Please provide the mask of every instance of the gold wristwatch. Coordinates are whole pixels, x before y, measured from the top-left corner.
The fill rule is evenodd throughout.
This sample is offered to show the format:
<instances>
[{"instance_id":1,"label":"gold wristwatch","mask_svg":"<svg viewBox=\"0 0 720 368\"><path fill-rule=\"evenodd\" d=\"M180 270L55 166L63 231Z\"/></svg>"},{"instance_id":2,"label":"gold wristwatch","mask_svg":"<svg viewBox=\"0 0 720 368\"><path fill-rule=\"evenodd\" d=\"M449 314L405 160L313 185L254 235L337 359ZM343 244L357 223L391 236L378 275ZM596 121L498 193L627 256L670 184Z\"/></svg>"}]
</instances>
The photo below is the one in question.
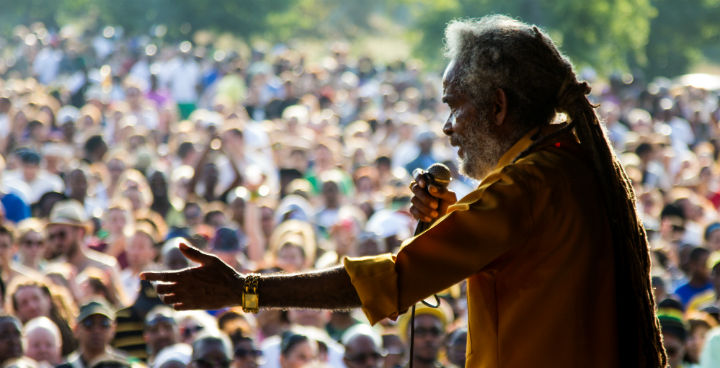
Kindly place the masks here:
<instances>
[{"instance_id":1,"label":"gold wristwatch","mask_svg":"<svg viewBox=\"0 0 720 368\"><path fill-rule=\"evenodd\" d=\"M261 275L255 274L249 274L245 276L244 281L242 297L242 303L241 305L244 312L249 313L257 313L259 309L259 303L257 289L258 291L258 283Z\"/></svg>"}]
</instances>

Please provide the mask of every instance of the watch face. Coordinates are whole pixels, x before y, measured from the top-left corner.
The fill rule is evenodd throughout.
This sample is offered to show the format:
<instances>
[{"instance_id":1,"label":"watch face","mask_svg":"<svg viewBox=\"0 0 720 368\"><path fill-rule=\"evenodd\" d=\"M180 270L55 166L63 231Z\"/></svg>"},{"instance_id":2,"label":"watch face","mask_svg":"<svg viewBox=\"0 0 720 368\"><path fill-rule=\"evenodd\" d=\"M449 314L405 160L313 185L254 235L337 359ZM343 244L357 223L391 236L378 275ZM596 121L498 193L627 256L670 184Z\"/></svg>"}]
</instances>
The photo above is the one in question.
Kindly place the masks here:
<instances>
[{"instance_id":1,"label":"watch face","mask_svg":"<svg viewBox=\"0 0 720 368\"><path fill-rule=\"evenodd\" d=\"M257 309L259 304L258 299L258 295L256 294L244 294L244 298L243 309L247 308L248 309Z\"/></svg>"}]
</instances>

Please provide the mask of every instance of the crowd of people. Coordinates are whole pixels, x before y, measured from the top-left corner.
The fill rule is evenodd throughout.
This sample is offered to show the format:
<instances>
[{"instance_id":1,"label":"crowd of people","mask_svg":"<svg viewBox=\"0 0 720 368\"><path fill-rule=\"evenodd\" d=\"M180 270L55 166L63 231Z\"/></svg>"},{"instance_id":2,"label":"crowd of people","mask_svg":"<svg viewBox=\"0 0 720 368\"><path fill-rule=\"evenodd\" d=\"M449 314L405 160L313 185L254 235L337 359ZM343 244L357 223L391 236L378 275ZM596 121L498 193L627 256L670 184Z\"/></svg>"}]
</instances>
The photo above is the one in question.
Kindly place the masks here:
<instances>
[{"instance_id":1,"label":"crowd of people","mask_svg":"<svg viewBox=\"0 0 720 368\"><path fill-rule=\"evenodd\" d=\"M467 307L462 283L442 292L438 309L418 304L415 322L413 355L409 354L409 315L370 326L360 311L266 310L250 315L238 309L177 312L161 303L151 283L139 280L141 271L179 269L193 265L178 250L182 241L213 253L241 272L293 272L341 264L343 257L395 252L416 226L408 212L412 170L443 161L452 171L451 189L461 198L478 184L459 173L454 150L440 133L449 111L440 99L441 74L410 60L381 65L368 56L353 57L345 44L334 44L323 57L313 61L299 49L284 45L251 48L247 54L189 42L171 42L158 37L124 37L110 26L97 33L54 32L36 24L17 28L0 53L0 245L0 366L69 366L79 368L140 365L152 367L404 367L411 359L415 367L463 367L465 358ZM605 122L609 136L635 187L638 208L651 244L653 284L666 350L672 366L720 366L720 183L719 98L716 92L661 80L650 82L611 77L608 84L596 81L593 97Z\"/></svg>"}]
</instances>

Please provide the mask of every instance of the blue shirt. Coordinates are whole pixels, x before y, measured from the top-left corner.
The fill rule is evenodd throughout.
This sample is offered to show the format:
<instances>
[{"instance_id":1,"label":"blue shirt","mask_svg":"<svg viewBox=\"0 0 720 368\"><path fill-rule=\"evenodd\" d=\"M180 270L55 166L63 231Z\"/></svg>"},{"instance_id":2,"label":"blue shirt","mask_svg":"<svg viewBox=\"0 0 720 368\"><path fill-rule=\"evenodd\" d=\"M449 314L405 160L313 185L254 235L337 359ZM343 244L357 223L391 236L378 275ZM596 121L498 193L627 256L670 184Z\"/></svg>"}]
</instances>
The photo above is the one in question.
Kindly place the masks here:
<instances>
[{"instance_id":1,"label":"blue shirt","mask_svg":"<svg viewBox=\"0 0 720 368\"><path fill-rule=\"evenodd\" d=\"M685 307L689 303L692 298L696 295L712 288L713 287L711 282L707 283L700 288L692 287L689 282L682 285L675 290L674 294L678 296Z\"/></svg>"},{"instance_id":2,"label":"blue shirt","mask_svg":"<svg viewBox=\"0 0 720 368\"><path fill-rule=\"evenodd\" d=\"M30 217L30 207L18 196L12 193L7 193L0 199L0 203L1 203L5 211L5 218L14 223L17 223L29 217Z\"/></svg>"}]
</instances>

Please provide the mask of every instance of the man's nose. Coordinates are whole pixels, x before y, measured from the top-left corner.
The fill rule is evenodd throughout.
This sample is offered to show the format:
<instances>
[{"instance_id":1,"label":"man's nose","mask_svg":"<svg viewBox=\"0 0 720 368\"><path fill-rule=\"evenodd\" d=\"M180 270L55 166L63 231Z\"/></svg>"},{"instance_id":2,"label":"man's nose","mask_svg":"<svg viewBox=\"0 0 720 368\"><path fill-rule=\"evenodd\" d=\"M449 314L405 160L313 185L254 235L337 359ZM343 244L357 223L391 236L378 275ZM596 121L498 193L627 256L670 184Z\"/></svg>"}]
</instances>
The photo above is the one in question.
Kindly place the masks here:
<instances>
[{"instance_id":1,"label":"man's nose","mask_svg":"<svg viewBox=\"0 0 720 368\"><path fill-rule=\"evenodd\" d=\"M452 135L453 131L452 126L453 128L452 119L452 115L450 115L443 126L442 130L444 134L448 136Z\"/></svg>"}]
</instances>

